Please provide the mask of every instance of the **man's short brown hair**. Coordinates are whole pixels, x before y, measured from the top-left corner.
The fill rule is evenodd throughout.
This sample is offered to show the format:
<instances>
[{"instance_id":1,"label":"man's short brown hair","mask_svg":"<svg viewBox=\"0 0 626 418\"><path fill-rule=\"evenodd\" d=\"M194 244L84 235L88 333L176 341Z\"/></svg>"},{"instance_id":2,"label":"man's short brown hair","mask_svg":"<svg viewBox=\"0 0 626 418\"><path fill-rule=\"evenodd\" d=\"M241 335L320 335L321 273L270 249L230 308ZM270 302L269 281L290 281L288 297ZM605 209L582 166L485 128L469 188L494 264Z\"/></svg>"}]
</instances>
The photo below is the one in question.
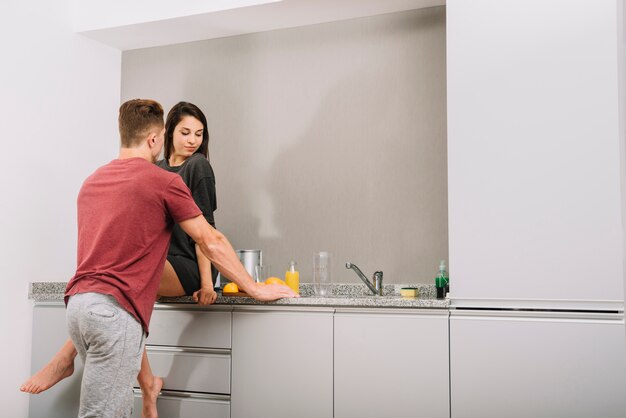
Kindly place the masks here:
<instances>
[{"instance_id":1,"label":"man's short brown hair","mask_svg":"<svg viewBox=\"0 0 626 418\"><path fill-rule=\"evenodd\" d=\"M132 99L120 105L118 122L121 142L123 148L133 148L139 146L144 138L153 130L161 131L164 127L164 123L163 118L164 114L162 106L157 101L146 99Z\"/></svg>"}]
</instances>

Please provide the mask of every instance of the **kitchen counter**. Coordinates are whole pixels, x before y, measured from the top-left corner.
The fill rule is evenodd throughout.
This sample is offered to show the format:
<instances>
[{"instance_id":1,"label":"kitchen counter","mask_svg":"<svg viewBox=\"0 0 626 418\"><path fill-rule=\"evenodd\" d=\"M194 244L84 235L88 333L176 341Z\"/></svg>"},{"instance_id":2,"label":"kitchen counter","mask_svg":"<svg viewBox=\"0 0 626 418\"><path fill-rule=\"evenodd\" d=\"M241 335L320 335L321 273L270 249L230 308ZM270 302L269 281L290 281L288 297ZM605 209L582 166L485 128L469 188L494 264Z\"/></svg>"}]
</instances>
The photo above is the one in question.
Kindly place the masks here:
<instances>
[{"instance_id":1,"label":"kitchen counter","mask_svg":"<svg viewBox=\"0 0 626 418\"><path fill-rule=\"evenodd\" d=\"M301 297L281 299L273 302L260 302L248 297L223 295L219 290L216 305L244 305L311 306L344 307L389 308L409 308L448 309L450 305L449 299L435 299L435 285L414 284L410 285L388 284L383 287L383 296L372 296L364 284L336 284L332 286L331 297L318 297L314 295L312 283L301 283L300 288ZM29 298L37 302L62 302L66 285L66 282L34 282L29 285ZM161 298L155 303L180 304L194 304L192 297ZM409 298L400 296L401 287L408 287L417 288L419 296Z\"/></svg>"}]
</instances>

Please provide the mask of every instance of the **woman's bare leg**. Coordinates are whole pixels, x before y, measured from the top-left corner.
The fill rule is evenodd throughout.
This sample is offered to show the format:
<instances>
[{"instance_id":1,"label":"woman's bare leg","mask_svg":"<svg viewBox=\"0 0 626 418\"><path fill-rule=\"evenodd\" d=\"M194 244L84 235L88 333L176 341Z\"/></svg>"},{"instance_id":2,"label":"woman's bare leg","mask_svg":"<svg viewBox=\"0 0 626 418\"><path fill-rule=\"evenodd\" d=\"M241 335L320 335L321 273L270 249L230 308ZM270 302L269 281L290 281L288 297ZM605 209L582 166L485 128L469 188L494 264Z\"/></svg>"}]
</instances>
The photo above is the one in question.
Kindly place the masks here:
<instances>
[{"instance_id":1,"label":"woman's bare leg","mask_svg":"<svg viewBox=\"0 0 626 418\"><path fill-rule=\"evenodd\" d=\"M27 380L20 388L21 391L33 394L38 394L48 389L63 379L73 374L74 370L74 360L77 354L76 350L71 339L68 338L58 353L41 369Z\"/></svg>"},{"instance_id":2,"label":"woman's bare leg","mask_svg":"<svg viewBox=\"0 0 626 418\"><path fill-rule=\"evenodd\" d=\"M153 375L148 359L146 350L144 349L140 371L137 378L141 389L143 403L142 418L157 418L158 416L156 402L163 385L163 379Z\"/></svg>"},{"instance_id":3,"label":"woman's bare leg","mask_svg":"<svg viewBox=\"0 0 626 418\"><path fill-rule=\"evenodd\" d=\"M158 293L157 291L158 296L174 297L183 296L185 295L185 291L175 271L169 261L166 261L159 286Z\"/></svg>"}]
</instances>

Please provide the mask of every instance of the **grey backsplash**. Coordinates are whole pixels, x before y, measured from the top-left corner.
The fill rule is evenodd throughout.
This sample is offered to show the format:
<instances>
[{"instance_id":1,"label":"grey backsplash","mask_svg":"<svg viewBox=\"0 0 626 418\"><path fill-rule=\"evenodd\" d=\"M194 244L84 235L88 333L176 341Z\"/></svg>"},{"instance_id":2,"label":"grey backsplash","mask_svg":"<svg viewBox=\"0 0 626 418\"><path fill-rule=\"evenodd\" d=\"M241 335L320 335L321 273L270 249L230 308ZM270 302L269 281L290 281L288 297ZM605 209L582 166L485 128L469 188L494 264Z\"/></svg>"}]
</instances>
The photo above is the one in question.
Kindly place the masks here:
<instances>
[{"instance_id":1,"label":"grey backsplash","mask_svg":"<svg viewBox=\"0 0 626 418\"><path fill-rule=\"evenodd\" d=\"M384 270L384 283L432 283L440 260L448 258L447 205L445 14L444 6L425 9L275 31L123 52L122 100L146 96L160 101L167 110L180 99L198 104L207 115L210 135L210 158L216 175L218 199L217 226L237 249L262 248L265 262L271 264L273 276L283 277L290 259L297 260L301 282L311 282L313 253L324 250L333 253L333 281L340 283L360 282L356 275L344 268L346 260L355 263L370 277L375 270Z\"/></svg>"}]
</instances>

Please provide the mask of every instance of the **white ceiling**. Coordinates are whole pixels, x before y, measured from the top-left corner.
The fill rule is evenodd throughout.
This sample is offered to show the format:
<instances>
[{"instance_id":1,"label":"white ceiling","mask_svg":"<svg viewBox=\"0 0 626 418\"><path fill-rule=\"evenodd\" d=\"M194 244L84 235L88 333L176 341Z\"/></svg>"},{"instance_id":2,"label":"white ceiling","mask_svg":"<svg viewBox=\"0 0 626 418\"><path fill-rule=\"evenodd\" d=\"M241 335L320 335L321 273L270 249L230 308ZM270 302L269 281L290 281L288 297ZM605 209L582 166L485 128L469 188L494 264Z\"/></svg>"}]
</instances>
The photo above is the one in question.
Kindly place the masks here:
<instances>
[{"instance_id":1,"label":"white ceiling","mask_svg":"<svg viewBox=\"0 0 626 418\"><path fill-rule=\"evenodd\" d=\"M75 32L81 32L111 28L195 15L211 13L233 9L283 1L284 0L178 0L174 1L165 0L73 0L73 23Z\"/></svg>"},{"instance_id":2,"label":"white ceiling","mask_svg":"<svg viewBox=\"0 0 626 418\"><path fill-rule=\"evenodd\" d=\"M376 15L421 8L444 5L446 0L284 0L257 5L202 13L125 25L112 26L93 30L83 30L78 32L91 38L121 50L127 50L166 45L258 32ZM102 13L102 10L94 9L93 13ZM89 16L85 16L83 11L84 20L89 20Z\"/></svg>"}]
</instances>

